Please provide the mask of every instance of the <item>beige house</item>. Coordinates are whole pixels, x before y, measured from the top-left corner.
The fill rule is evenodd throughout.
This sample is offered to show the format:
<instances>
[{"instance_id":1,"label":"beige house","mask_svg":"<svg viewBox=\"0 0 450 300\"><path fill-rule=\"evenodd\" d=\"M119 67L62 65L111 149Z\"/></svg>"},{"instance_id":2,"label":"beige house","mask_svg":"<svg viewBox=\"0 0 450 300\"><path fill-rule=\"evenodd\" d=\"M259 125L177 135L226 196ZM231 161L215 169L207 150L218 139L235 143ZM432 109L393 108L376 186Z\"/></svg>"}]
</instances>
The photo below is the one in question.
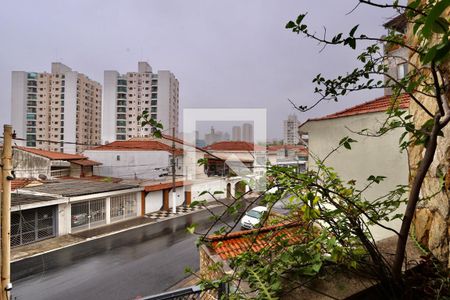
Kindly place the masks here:
<instances>
[{"instance_id":1,"label":"beige house","mask_svg":"<svg viewBox=\"0 0 450 300\"><path fill-rule=\"evenodd\" d=\"M380 128L387 117L386 110L392 105L391 96L385 96L324 117L308 120L299 126L299 130L309 134L309 146L308 167L313 170L317 159L324 159L332 150L338 146L341 139L347 136L358 141L352 144L352 150L341 148L326 159L325 164L335 170L343 180L356 180L356 186L362 189L367 183L366 179L371 175L387 176L384 181L364 191L363 196L367 199L375 199L386 194L398 185L408 185L408 157L406 151L400 153L399 140L403 130L398 128L380 137L359 136L356 132L366 129L373 132ZM379 228L374 231L376 240L390 236L392 233ZM400 108L407 109L409 105L409 96L403 95L398 99ZM396 219L396 221L388 225L399 229L400 221Z\"/></svg>"}]
</instances>

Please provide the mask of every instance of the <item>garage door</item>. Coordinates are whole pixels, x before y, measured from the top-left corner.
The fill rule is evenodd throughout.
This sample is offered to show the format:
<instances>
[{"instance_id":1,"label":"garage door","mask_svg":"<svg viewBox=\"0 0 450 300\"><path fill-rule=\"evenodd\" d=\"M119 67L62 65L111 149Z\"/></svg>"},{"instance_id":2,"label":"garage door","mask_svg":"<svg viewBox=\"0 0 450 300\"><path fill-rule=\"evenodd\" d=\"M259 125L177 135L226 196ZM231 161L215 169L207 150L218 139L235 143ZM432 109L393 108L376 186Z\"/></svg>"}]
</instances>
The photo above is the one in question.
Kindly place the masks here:
<instances>
[{"instance_id":1,"label":"garage door","mask_svg":"<svg viewBox=\"0 0 450 300\"><path fill-rule=\"evenodd\" d=\"M20 211L12 212L11 215L11 246L14 247L31 243L49 238L54 237L56 233L55 224L55 218L56 206L50 206L41 208Z\"/></svg>"},{"instance_id":2,"label":"garage door","mask_svg":"<svg viewBox=\"0 0 450 300\"><path fill-rule=\"evenodd\" d=\"M75 231L93 228L101 225L106 224L106 216L105 199L98 199L77 203L71 204L71 226Z\"/></svg>"}]
</instances>

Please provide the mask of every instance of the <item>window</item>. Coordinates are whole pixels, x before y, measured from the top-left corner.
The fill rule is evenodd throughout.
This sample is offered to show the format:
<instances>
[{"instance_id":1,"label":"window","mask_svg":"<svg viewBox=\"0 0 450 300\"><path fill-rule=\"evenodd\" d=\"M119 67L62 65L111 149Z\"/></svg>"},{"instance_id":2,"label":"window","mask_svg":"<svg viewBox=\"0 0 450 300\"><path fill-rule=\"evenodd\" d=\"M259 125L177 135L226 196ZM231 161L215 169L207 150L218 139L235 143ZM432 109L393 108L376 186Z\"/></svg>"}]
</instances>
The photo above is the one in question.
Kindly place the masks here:
<instances>
[{"instance_id":1,"label":"window","mask_svg":"<svg viewBox=\"0 0 450 300\"><path fill-rule=\"evenodd\" d=\"M117 161L120 161L120 155L117 155L116 158Z\"/></svg>"}]
</instances>

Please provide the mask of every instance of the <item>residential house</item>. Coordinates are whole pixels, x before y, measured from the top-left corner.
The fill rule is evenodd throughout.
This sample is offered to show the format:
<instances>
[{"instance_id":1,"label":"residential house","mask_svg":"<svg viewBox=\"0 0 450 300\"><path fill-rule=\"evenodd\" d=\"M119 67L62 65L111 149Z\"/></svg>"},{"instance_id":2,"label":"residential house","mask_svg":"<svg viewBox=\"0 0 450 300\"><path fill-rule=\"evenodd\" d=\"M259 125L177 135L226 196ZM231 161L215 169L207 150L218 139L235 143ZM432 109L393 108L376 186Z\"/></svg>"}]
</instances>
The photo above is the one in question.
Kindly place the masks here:
<instances>
[{"instance_id":1,"label":"residential house","mask_svg":"<svg viewBox=\"0 0 450 300\"><path fill-rule=\"evenodd\" d=\"M93 171L93 167L102 164L97 162L93 161L82 155L76 154L69 154L61 152L49 151L32 148L16 146L13 150L13 168L15 177L20 178L49 179L66 176L79 177L91 176Z\"/></svg>"},{"instance_id":2,"label":"residential house","mask_svg":"<svg viewBox=\"0 0 450 300\"><path fill-rule=\"evenodd\" d=\"M306 147L302 145L269 145L267 148L267 157L271 165L276 166L289 166L296 167L299 172L304 172L307 167L308 155L308 151Z\"/></svg>"},{"instance_id":3,"label":"residential house","mask_svg":"<svg viewBox=\"0 0 450 300\"><path fill-rule=\"evenodd\" d=\"M19 201L13 204L12 211L16 212L18 223L17 231L11 235L23 235L31 231L36 231L36 236L39 237L39 224L40 212L46 211L48 224L53 223L53 236L58 236L90 229L140 216L142 215L141 204L142 188L138 185L132 185L94 180L76 179L60 179L18 189L12 194ZM28 220L25 215L34 215L32 219ZM34 224L26 224L22 222L30 222Z\"/></svg>"},{"instance_id":4,"label":"residential house","mask_svg":"<svg viewBox=\"0 0 450 300\"><path fill-rule=\"evenodd\" d=\"M367 199L375 199L386 194L398 185L408 185L408 159L406 151L400 153L399 140L403 130L399 128L377 137L364 136L356 133L366 128L370 132L375 132L382 126L387 117L386 111L392 104L397 105L402 109L408 109L410 98L406 95L402 95L393 104L391 96L385 96L344 110L336 113L319 118L310 119L299 126L299 130L309 133L308 162L309 169L313 169L316 165L316 159L323 159L338 146L341 139L347 136L359 142L351 144L352 150L342 148L336 151L326 159L325 164L335 170L344 181L356 180L356 188L363 188L367 183L367 178L371 175L381 175L387 177L379 184L372 186L363 192L363 196ZM373 231L377 240L388 236L392 233L378 228ZM388 225L396 228L401 224L398 220Z\"/></svg>"},{"instance_id":5,"label":"residential house","mask_svg":"<svg viewBox=\"0 0 450 300\"><path fill-rule=\"evenodd\" d=\"M161 142L147 139L148 140L137 140L117 141L85 151L83 154L97 161L101 162L101 165L94 167L94 175L131 179L139 179L154 180L168 175L171 171L171 160L173 155L175 155L176 165L176 172L181 174L183 169L182 162L182 149L175 149Z\"/></svg>"}]
</instances>

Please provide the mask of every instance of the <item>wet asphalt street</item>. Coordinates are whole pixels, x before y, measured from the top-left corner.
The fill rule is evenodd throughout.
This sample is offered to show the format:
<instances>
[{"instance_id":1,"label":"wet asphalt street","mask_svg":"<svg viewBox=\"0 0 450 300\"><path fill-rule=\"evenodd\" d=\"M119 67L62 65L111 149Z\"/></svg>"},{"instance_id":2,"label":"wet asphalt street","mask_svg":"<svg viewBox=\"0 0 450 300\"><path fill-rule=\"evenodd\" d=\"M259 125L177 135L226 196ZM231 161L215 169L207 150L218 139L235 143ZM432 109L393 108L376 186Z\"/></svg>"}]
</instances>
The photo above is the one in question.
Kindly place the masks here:
<instances>
[{"instance_id":1,"label":"wet asphalt street","mask_svg":"<svg viewBox=\"0 0 450 300\"><path fill-rule=\"evenodd\" d=\"M208 219L211 215L207 210L193 214L160 222L84 243L42 255L32 259L21 262L12 266L13 284L12 299L25 300L93 299L97 300L106 299L114 300L131 299L154 294L164 291L187 276L184 271L185 267L190 267L197 271L199 264L198 252L195 243L197 236L189 235L185 229L187 224L195 223L204 229L208 228L210 223ZM24 270L33 270L34 275L18 279L24 276ZM215 213L222 211L224 207L215 207Z\"/></svg>"}]
</instances>

